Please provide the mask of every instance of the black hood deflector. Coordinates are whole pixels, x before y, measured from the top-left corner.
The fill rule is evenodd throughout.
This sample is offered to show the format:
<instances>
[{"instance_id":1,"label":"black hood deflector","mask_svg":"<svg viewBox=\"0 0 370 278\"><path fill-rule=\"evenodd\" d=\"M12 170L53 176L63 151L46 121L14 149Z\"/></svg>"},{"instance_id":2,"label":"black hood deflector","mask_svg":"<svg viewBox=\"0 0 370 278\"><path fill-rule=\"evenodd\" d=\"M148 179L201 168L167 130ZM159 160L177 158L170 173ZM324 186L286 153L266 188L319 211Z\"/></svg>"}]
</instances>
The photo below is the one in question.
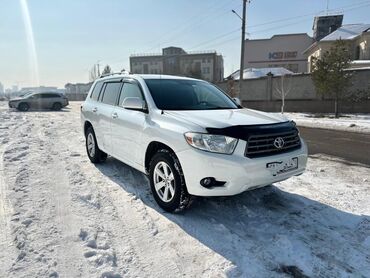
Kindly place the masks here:
<instances>
[{"instance_id":1,"label":"black hood deflector","mask_svg":"<svg viewBox=\"0 0 370 278\"><path fill-rule=\"evenodd\" d=\"M288 132L293 130L297 130L296 125L293 121L286 122L273 124L255 125L243 125L231 126L223 128L205 128L210 134L221 135L232 137L237 139L248 140L249 136L254 135L264 135L280 133Z\"/></svg>"}]
</instances>

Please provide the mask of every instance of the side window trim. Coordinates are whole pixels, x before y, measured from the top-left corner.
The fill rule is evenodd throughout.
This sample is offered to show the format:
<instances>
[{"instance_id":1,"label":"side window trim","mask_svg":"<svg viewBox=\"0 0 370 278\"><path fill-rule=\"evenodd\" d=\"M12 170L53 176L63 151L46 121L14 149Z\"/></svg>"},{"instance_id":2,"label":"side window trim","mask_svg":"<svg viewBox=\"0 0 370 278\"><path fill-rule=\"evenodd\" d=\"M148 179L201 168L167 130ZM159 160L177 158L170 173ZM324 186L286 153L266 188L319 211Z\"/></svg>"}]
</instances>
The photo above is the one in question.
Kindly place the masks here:
<instances>
[{"instance_id":1,"label":"side window trim","mask_svg":"<svg viewBox=\"0 0 370 278\"><path fill-rule=\"evenodd\" d=\"M123 81L119 81L114 83L120 83L119 92L117 95L116 100L114 106L118 106L119 104L120 95L123 87L124 83Z\"/></svg>"},{"instance_id":2,"label":"side window trim","mask_svg":"<svg viewBox=\"0 0 370 278\"><path fill-rule=\"evenodd\" d=\"M100 94L104 86L104 83L102 81L97 81L99 82L96 82L92 90L91 89L90 98L91 99L95 101L98 101L99 99ZM99 83L103 83L101 86L96 99L93 98L94 92L95 94L95 89L101 84Z\"/></svg>"},{"instance_id":3,"label":"side window trim","mask_svg":"<svg viewBox=\"0 0 370 278\"><path fill-rule=\"evenodd\" d=\"M91 91L90 95L90 99L92 99L92 98L94 91L98 84L98 83L97 81L94 85L94 86Z\"/></svg>"},{"instance_id":4,"label":"side window trim","mask_svg":"<svg viewBox=\"0 0 370 278\"><path fill-rule=\"evenodd\" d=\"M102 102L102 100L106 87L107 82L104 82L100 91L98 97L96 101L101 102Z\"/></svg>"}]
</instances>

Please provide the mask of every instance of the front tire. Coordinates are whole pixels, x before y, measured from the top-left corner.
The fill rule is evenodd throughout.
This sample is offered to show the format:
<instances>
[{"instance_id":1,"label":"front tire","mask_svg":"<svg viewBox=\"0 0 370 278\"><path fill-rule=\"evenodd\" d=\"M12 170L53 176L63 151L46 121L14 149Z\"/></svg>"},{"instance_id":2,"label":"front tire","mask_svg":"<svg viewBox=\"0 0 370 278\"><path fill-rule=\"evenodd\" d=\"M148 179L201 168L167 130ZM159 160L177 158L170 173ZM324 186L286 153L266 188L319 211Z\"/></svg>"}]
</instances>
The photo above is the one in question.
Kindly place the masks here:
<instances>
[{"instance_id":1,"label":"front tire","mask_svg":"<svg viewBox=\"0 0 370 278\"><path fill-rule=\"evenodd\" d=\"M28 103L20 103L17 108L18 110L23 111L24 111L24 112L29 110L30 106L29 107Z\"/></svg>"},{"instance_id":2,"label":"front tire","mask_svg":"<svg viewBox=\"0 0 370 278\"><path fill-rule=\"evenodd\" d=\"M159 150L153 157L150 164L149 173L150 182L151 188L154 198L159 206L164 210L168 212L181 211L190 205L190 196L187 191L185 182L180 163L175 155L171 151L165 150Z\"/></svg>"},{"instance_id":3,"label":"front tire","mask_svg":"<svg viewBox=\"0 0 370 278\"><path fill-rule=\"evenodd\" d=\"M103 162L107 159L107 154L99 149L96 139L94 131L92 127L89 127L86 132L86 148L87 154L91 162L95 164Z\"/></svg>"}]
</instances>

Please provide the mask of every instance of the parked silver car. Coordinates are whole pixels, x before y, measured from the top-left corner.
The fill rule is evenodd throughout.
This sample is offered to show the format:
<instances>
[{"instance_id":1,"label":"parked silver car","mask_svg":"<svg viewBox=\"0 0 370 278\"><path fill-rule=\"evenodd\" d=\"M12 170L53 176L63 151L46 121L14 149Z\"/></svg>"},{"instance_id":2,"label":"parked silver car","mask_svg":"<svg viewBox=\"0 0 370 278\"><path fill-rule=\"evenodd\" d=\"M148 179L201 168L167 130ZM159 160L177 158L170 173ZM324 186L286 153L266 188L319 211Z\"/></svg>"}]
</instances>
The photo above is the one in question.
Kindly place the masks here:
<instances>
[{"instance_id":1,"label":"parked silver car","mask_svg":"<svg viewBox=\"0 0 370 278\"><path fill-rule=\"evenodd\" d=\"M21 111L28 111L30 108L35 109L47 109L60 110L69 104L68 98L64 95L59 93L53 92L45 92L41 93L29 93L21 97L9 100L9 108L15 108Z\"/></svg>"}]
</instances>

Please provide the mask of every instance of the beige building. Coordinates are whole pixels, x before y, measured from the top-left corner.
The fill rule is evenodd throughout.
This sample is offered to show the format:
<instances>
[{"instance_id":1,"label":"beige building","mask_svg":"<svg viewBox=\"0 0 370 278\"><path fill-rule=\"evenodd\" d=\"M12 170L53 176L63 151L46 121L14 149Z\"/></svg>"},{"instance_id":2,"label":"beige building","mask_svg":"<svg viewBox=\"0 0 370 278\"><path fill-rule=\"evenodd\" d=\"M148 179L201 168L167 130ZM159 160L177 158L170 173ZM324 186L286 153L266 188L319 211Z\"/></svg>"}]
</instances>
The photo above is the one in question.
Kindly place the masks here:
<instances>
[{"instance_id":1,"label":"beige building","mask_svg":"<svg viewBox=\"0 0 370 278\"><path fill-rule=\"evenodd\" d=\"M329 51L335 41L340 39L348 42L348 47L351 54L351 57L353 60L352 68L366 67L370 66L370 24L352 24L348 25L344 25L332 33L327 36L323 38L319 41L314 43L304 51L308 58L309 69L310 73L312 69L313 57L321 58L323 54L327 51Z\"/></svg>"},{"instance_id":2,"label":"beige building","mask_svg":"<svg viewBox=\"0 0 370 278\"><path fill-rule=\"evenodd\" d=\"M187 52L178 47L169 47L162 49L162 54L151 54L131 55L130 60L130 72L140 74L164 74L185 76L197 78L213 82L222 81L224 76L224 69L222 56L213 51L193 52Z\"/></svg>"},{"instance_id":3,"label":"beige building","mask_svg":"<svg viewBox=\"0 0 370 278\"><path fill-rule=\"evenodd\" d=\"M313 38L305 33L298 33L296 34L289 34L275 35L268 39L246 40L244 45L245 49L245 68L265 68L274 67L272 68L283 67L295 73L303 72L307 72L307 56L303 53L313 42Z\"/></svg>"}]
</instances>

